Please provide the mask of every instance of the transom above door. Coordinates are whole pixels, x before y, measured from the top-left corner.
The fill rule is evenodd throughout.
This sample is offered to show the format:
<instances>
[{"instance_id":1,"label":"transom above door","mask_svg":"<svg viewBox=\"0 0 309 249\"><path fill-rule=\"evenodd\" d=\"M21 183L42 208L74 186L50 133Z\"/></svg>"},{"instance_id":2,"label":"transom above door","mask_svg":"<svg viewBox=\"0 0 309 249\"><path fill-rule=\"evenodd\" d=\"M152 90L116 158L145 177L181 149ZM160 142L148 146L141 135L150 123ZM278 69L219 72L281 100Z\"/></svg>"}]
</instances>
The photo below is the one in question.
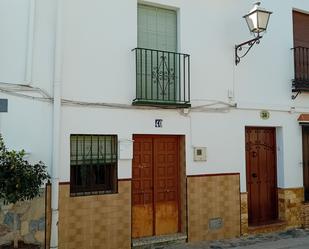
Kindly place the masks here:
<instances>
[{"instance_id":1,"label":"transom above door","mask_svg":"<svg viewBox=\"0 0 309 249\"><path fill-rule=\"evenodd\" d=\"M135 238L166 234L171 234L179 232L180 227L179 188L179 136L139 135L134 135L132 178L132 237Z\"/></svg>"}]
</instances>

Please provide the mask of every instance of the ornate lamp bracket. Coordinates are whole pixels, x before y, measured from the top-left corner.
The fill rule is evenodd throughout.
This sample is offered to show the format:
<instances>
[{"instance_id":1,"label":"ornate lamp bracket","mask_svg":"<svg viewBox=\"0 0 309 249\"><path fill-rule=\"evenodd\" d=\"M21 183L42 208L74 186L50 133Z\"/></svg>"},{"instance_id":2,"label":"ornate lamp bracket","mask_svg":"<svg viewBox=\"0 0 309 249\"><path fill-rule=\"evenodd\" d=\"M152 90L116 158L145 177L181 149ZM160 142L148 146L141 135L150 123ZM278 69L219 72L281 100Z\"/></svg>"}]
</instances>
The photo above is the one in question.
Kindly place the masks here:
<instances>
[{"instance_id":1,"label":"ornate lamp bracket","mask_svg":"<svg viewBox=\"0 0 309 249\"><path fill-rule=\"evenodd\" d=\"M237 45L235 45L235 63L237 66L239 62L240 63L241 58L245 57L251 49L252 48L254 44L259 44L262 37L262 36L259 35L253 39L250 40ZM239 52L242 52L244 49L244 51L240 56ZM248 45L248 47L243 47L246 45Z\"/></svg>"}]
</instances>

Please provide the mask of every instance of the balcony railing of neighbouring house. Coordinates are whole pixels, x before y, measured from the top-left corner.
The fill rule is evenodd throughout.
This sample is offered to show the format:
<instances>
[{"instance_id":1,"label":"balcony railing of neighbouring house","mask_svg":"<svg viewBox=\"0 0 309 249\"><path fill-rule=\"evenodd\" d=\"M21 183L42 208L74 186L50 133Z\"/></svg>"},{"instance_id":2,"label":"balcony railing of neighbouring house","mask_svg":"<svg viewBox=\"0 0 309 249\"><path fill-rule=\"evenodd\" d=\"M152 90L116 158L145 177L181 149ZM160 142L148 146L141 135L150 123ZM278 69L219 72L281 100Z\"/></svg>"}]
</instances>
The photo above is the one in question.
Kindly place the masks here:
<instances>
[{"instance_id":1,"label":"balcony railing of neighbouring house","mask_svg":"<svg viewBox=\"0 0 309 249\"><path fill-rule=\"evenodd\" d=\"M190 55L186 54L142 48L135 48L136 72L136 97L133 101L133 105L145 105L179 107L190 107Z\"/></svg>"},{"instance_id":2,"label":"balcony railing of neighbouring house","mask_svg":"<svg viewBox=\"0 0 309 249\"><path fill-rule=\"evenodd\" d=\"M293 82L293 87L292 91L294 92L298 92L299 93L303 91L309 91L309 48L305 47L298 46L298 47L293 48L294 54L294 72L295 74Z\"/></svg>"}]
</instances>

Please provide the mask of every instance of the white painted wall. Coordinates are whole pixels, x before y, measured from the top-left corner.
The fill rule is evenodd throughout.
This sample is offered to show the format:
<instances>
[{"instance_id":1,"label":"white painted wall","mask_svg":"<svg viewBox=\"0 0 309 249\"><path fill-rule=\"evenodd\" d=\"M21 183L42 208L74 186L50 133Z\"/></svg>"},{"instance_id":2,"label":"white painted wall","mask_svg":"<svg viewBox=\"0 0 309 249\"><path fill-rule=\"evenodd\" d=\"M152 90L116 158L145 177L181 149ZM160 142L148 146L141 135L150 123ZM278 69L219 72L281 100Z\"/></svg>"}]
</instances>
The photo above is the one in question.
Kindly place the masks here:
<instances>
[{"instance_id":1,"label":"white painted wall","mask_svg":"<svg viewBox=\"0 0 309 249\"><path fill-rule=\"evenodd\" d=\"M253 1L245 0L223 1L199 0L152 0L154 4L178 10L179 52L191 54L191 102L193 106L209 103L208 99L228 102L228 90L232 91L235 97L233 101L238 106L224 111L214 110L197 111L193 109L186 115L176 110L149 110L63 106L62 115L60 181L69 181L69 136L74 133L101 134L117 134L120 139L132 139L132 134L175 134L186 135L187 156L187 175L196 174L241 172L241 190L246 191L245 166L245 126L277 126L278 160L278 186L283 187L295 187L302 186L302 162L301 129L296 121L300 112L309 112L308 94L302 94L295 100L291 101L291 80L293 76L293 60L291 48L293 44L292 8L309 11L309 4L308 0L263 1L263 6L274 12L270 20L269 29L258 46L254 47L238 66L234 65L234 45L252 38L242 17L252 6ZM93 0L64 0L63 29L63 63L62 88L63 98L78 101L117 103L130 105L135 96L135 70L134 53L130 51L137 46L137 0L115 0L111 1ZM33 158L45 158L50 164L51 150L52 111L51 105L35 101L24 100L14 97L9 100L16 111L9 110L8 114L0 114L1 130L11 147L28 146ZM36 1L34 33L33 56L32 85L42 88L52 95L52 80L54 53L54 2L50 0ZM12 37L4 45L0 43L0 51L5 57L0 56L0 69L4 65L10 68L0 71L0 81L17 82L23 80L25 61L15 59L25 55L26 48L23 43L22 49L17 50L12 40L19 36L21 41L27 40L26 26L22 20L27 20L28 6L30 0L14 0L15 4L20 4L17 18ZM193 162L193 146L207 146L208 162ZM118 178L131 178L131 160L119 160ZM31 120L35 118L43 120L27 125L26 134L14 138L15 131L21 131L25 121L18 123L20 111ZM12 32L12 26L2 25L11 15L0 15L0 32ZM44 141L49 145L43 148L38 142L28 145L28 141L42 139L38 134L47 131ZM265 121L260 119L259 114L260 109L270 110L271 118ZM154 121L157 117L163 119L163 129L154 128ZM11 0L1 0L0 4L9 9ZM295 107L295 113L290 113L291 107ZM9 60L10 66L6 65Z\"/></svg>"},{"instance_id":2,"label":"white painted wall","mask_svg":"<svg viewBox=\"0 0 309 249\"><path fill-rule=\"evenodd\" d=\"M0 16L1 14L0 31L1 36L0 43L0 81L10 83L25 82L27 54L28 29L29 27L28 23L29 17L29 1L22 0L0 0Z\"/></svg>"},{"instance_id":3,"label":"white painted wall","mask_svg":"<svg viewBox=\"0 0 309 249\"><path fill-rule=\"evenodd\" d=\"M0 84L0 90L7 90L11 87L18 89L20 84L26 84L43 90L48 95L52 96L52 85L54 46L54 24L55 20L54 7L54 0L0 0L0 32L1 36L0 43L0 82L9 83L11 84ZM50 169L52 161L51 155L52 147L52 103L44 102L28 98L13 95L2 92L0 98L8 98L8 113L0 113L0 131L8 148L18 150L24 149L29 154L28 159L33 162L43 161ZM29 96L41 97L43 96L35 91L22 91L13 93L22 94ZM29 24L31 17L33 22Z\"/></svg>"},{"instance_id":4,"label":"white painted wall","mask_svg":"<svg viewBox=\"0 0 309 249\"><path fill-rule=\"evenodd\" d=\"M51 105L47 103L38 103L33 100L29 100L17 97L13 97L9 96L8 101L8 113L0 113L0 129L6 145L9 149L20 150L24 149L29 156L30 161L34 162L43 161L46 165L50 167L51 163L51 126L52 118L50 114L51 112ZM7 98L8 96L1 94L0 98Z\"/></svg>"}]
</instances>

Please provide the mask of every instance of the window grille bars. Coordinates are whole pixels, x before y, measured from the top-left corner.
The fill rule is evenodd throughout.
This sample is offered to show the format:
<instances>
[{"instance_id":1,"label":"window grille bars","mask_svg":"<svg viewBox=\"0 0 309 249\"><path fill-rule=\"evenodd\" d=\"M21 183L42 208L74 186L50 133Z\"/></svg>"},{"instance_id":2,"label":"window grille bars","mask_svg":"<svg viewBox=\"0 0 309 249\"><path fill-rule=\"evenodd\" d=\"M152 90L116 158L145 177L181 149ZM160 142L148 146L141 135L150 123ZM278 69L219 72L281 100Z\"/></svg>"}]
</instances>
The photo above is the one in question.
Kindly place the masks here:
<instances>
[{"instance_id":1,"label":"window grille bars","mask_svg":"<svg viewBox=\"0 0 309 249\"><path fill-rule=\"evenodd\" d=\"M113 193L117 192L117 160L118 162L117 153L117 136L113 135L71 135L70 142L70 162L71 166L70 185L70 189L71 195L88 195L109 193Z\"/></svg>"}]
</instances>

